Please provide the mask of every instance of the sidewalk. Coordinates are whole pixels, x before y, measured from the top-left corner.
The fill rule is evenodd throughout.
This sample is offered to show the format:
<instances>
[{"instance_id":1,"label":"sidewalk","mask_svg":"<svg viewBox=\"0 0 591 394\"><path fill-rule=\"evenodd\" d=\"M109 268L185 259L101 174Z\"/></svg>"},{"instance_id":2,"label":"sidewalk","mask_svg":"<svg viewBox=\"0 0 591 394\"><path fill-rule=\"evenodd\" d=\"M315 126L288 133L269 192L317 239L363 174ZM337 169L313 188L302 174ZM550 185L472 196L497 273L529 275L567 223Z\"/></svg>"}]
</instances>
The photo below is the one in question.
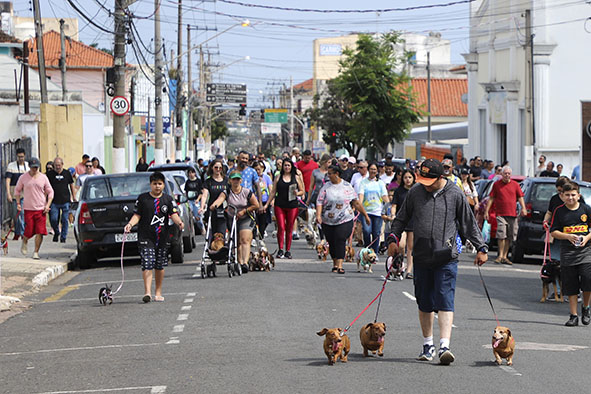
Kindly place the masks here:
<instances>
[{"instance_id":1,"label":"sidewalk","mask_svg":"<svg viewBox=\"0 0 591 394\"><path fill-rule=\"evenodd\" d=\"M34 238L28 241L28 256L23 256L20 250L22 241L12 241L12 235L8 241L8 255L0 254L0 312L9 310L21 298L33 293L67 271L70 260L76 252L75 238L71 227L65 244L52 242L53 235L45 236L39 254L41 260L33 260L32 255L34 248Z\"/></svg>"}]
</instances>

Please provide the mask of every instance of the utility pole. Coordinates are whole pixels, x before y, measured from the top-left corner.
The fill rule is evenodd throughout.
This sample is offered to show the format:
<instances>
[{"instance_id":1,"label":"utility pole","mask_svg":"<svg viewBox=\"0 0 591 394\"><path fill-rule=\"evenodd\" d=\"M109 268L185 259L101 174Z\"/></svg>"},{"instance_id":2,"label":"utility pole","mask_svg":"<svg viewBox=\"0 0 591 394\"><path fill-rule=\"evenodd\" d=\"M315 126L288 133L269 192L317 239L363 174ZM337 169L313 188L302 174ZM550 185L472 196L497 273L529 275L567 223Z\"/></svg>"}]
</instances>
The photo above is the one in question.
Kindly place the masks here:
<instances>
[{"instance_id":1,"label":"utility pole","mask_svg":"<svg viewBox=\"0 0 591 394\"><path fill-rule=\"evenodd\" d=\"M293 78L294 77L290 76L290 102L289 106L290 126L289 138L288 145L291 147L295 146L294 133L294 118L293 103L294 99L293 94Z\"/></svg>"},{"instance_id":2,"label":"utility pole","mask_svg":"<svg viewBox=\"0 0 591 394\"><path fill-rule=\"evenodd\" d=\"M534 85L534 36L532 28L531 10L527 9L525 12L526 34L526 44L525 48L526 52L526 62L528 69L526 71L529 77L527 80L530 88L526 90L526 96L529 95L529 100L526 99L526 105L530 113L530 128L531 132L529 141L534 147L534 164L537 153L535 150L536 137L535 132L535 118Z\"/></svg>"},{"instance_id":3,"label":"utility pole","mask_svg":"<svg viewBox=\"0 0 591 394\"><path fill-rule=\"evenodd\" d=\"M59 20L60 26L60 35L61 51L60 66L61 74L62 96L62 101L66 101L67 94L66 81L66 57L65 36L64 27L65 21L62 19Z\"/></svg>"},{"instance_id":4,"label":"utility pole","mask_svg":"<svg viewBox=\"0 0 591 394\"><path fill-rule=\"evenodd\" d=\"M29 49L28 44L25 40L23 43L23 71L24 93L24 113L28 115L30 111L29 104L29 63L28 65Z\"/></svg>"},{"instance_id":5,"label":"utility pole","mask_svg":"<svg viewBox=\"0 0 591 394\"><path fill-rule=\"evenodd\" d=\"M187 155L191 160L195 160L193 138L193 123L191 102L192 94L192 87L191 64L191 39L190 26L191 25L187 24L187 84L188 88L187 97L187 110L188 122L187 145Z\"/></svg>"},{"instance_id":6,"label":"utility pole","mask_svg":"<svg viewBox=\"0 0 591 394\"><path fill-rule=\"evenodd\" d=\"M428 142L432 141L431 117L431 83L430 62L430 52L427 52L427 83L428 105Z\"/></svg>"},{"instance_id":7,"label":"utility pole","mask_svg":"<svg viewBox=\"0 0 591 394\"><path fill-rule=\"evenodd\" d=\"M205 78L204 61L203 48L200 44L199 49L199 54L200 58L199 65L199 105L200 109L199 116L200 122L199 135L198 133L199 138L205 138L205 110L209 108L206 107L206 95L205 88L206 90Z\"/></svg>"},{"instance_id":8,"label":"utility pole","mask_svg":"<svg viewBox=\"0 0 591 394\"><path fill-rule=\"evenodd\" d=\"M155 164L164 164L163 137L162 108L162 86L163 88L162 71L163 65L162 42L160 28L160 0L154 0L155 13L154 24L155 59L155 65L154 69L155 73L155 99L154 103L155 107L155 145L154 158Z\"/></svg>"},{"instance_id":9,"label":"utility pole","mask_svg":"<svg viewBox=\"0 0 591 394\"><path fill-rule=\"evenodd\" d=\"M35 25L36 42L38 55L39 75L40 85L41 99L41 103L48 103L47 85L43 43L43 35L41 18L41 14L39 4L39 0L33 0L33 4Z\"/></svg>"},{"instance_id":10,"label":"utility pole","mask_svg":"<svg viewBox=\"0 0 591 394\"><path fill-rule=\"evenodd\" d=\"M182 127L183 123L183 112L181 103L182 99L182 23L182 0L178 0L178 13L177 36L177 75L176 79L177 83L176 90L176 105L175 109L176 127ZM175 158L178 159L182 159L182 136L176 137L175 142L176 151Z\"/></svg>"},{"instance_id":11,"label":"utility pole","mask_svg":"<svg viewBox=\"0 0 591 394\"><path fill-rule=\"evenodd\" d=\"M114 51L115 96L121 96L125 97L125 85L126 81L125 70L125 41L126 37L125 20L125 15L123 7L123 0L114 0L114 30L115 34ZM125 166L125 117L113 114L113 173L121 173L126 171Z\"/></svg>"}]
</instances>

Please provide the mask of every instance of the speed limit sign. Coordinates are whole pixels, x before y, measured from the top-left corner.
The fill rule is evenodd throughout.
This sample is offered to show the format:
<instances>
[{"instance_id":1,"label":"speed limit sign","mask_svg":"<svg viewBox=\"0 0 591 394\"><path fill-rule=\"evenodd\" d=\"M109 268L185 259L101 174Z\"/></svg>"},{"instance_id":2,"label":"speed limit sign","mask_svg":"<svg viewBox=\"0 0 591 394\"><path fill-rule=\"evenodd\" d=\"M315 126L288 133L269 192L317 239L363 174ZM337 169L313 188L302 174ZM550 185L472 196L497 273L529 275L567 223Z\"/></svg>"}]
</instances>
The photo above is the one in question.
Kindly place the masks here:
<instances>
[{"instance_id":1,"label":"speed limit sign","mask_svg":"<svg viewBox=\"0 0 591 394\"><path fill-rule=\"evenodd\" d=\"M129 102L125 97L121 96L115 96L117 97L113 97L110 103L110 108L113 113L114 114L118 116L122 116L128 113L130 108Z\"/></svg>"}]
</instances>

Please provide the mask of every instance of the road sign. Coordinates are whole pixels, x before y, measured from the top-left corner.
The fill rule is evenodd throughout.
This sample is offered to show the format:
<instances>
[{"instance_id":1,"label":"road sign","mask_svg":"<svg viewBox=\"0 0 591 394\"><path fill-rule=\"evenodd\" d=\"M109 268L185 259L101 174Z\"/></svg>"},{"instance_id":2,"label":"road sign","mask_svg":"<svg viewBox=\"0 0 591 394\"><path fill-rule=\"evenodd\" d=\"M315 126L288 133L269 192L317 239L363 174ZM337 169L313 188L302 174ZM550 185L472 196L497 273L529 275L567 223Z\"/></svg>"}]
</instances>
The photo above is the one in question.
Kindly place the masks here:
<instances>
[{"instance_id":1,"label":"road sign","mask_svg":"<svg viewBox=\"0 0 591 394\"><path fill-rule=\"evenodd\" d=\"M283 123L283 124L287 123L288 117L287 109L265 109L264 118L265 116L265 123Z\"/></svg>"},{"instance_id":2,"label":"road sign","mask_svg":"<svg viewBox=\"0 0 591 394\"><path fill-rule=\"evenodd\" d=\"M241 120L241 116L239 114L239 109L223 109L219 108L217 109L216 110L216 119L217 119L225 121L236 121Z\"/></svg>"},{"instance_id":3,"label":"road sign","mask_svg":"<svg viewBox=\"0 0 591 394\"><path fill-rule=\"evenodd\" d=\"M272 134L281 134L281 123L261 123L261 132L263 135Z\"/></svg>"},{"instance_id":4,"label":"road sign","mask_svg":"<svg viewBox=\"0 0 591 394\"><path fill-rule=\"evenodd\" d=\"M162 117L163 125L163 133L166 134L170 134L171 132L171 128L170 117L168 116L164 116ZM149 122L149 132L151 133L155 133L155 117L150 117Z\"/></svg>"},{"instance_id":5,"label":"road sign","mask_svg":"<svg viewBox=\"0 0 591 394\"><path fill-rule=\"evenodd\" d=\"M125 97L121 96L117 96L112 98L110 104L110 108L114 115L121 116L125 115L129 112L130 106L128 101Z\"/></svg>"},{"instance_id":6,"label":"road sign","mask_svg":"<svg viewBox=\"0 0 591 394\"><path fill-rule=\"evenodd\" d=\"M206 102L211 103L221 103L219 104L229 103L246 104L247 89L245 84L210 83L206 87Z\"/></svg>"},{"instance_id":7,"label":"road sign","mask_svg":"<svg viewBox=\"0 0 591 394\"><path fill-rule=\"evenodd\" d=\"M183 131L184 131L182 127L177 126L174 131L174 136L177 137L182 137L183 135Z\"/></svg>"}]
</instances>

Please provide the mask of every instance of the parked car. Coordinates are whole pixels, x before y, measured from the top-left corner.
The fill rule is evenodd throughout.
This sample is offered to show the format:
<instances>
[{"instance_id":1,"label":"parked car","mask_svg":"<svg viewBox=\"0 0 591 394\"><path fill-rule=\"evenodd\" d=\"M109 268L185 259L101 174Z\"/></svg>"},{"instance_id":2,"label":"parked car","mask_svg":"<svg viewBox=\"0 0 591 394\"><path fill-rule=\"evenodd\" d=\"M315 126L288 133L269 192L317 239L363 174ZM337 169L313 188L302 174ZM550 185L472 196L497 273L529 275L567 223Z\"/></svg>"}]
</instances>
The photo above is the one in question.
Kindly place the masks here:
<instances>
[{"instance_id":1,"label":"parked car","mask_svg":"<svg viewBox=\"0 0 591 394\"><path fill-rule=\"evenodd\" d=\"M521 187L524 193L524 201L526 205L527 217L519 217L519 228L516 242L513 244L512 257L514 262L522 262L525 255L542 255L544 251L545 233L542 225L544 216L547 211L550 199L556 192L555 184L556 178L541 177L543 178L527 178L521 183ZM580 187L580 192L586 202L591 202L591 183L581 181L577 181Z\"/></svg>"},{"instance_id":2,"label":"parked car","mask_svg":"<svg viewBox=\"0 0 591 394\"><path fill-rule=\"evenodd\" d=\"M182 248L184 253L191 253L193 249L196 245L195 240L195 221L189 201L187 197L181 188L177 178L168 172L163 172L169 184L172 193L172 195L177 203L179 211L179 215L184 223L184 228L182 234ZM175 251L180 258L181 253L179 251Z\"/></svg>"},{"instance_id":3,"label":"parked car","mask_svg":"<svg viewBox=\"0 0 591 394\"><path fill-rule=\"evenodd\" d=\"M191 168L195 170L196 168L194 163L190 162L188 163L174 163L155 165L151 166L147 171L157 171L170 174L175 178L184 191L184 184L188 178L187 171ZM197 173L199 177L199 172L197 172Z\"/></svg>"},{"instance_id":4,"label":"parked car","mask_svg":"<svg viewBox=\"0 0 591 394\"><path fill-rule=\"evenodd\" d=\"M140 194L150 191L149 173L144 172L137 173L100 175L87 178L83 185L75 211L74 233L77 244L77 256L74 262L75 267L88 268L101 258L119 256L121 252L121 245L123 238L123 228L133 214L135 201ZM184 258L182 250L182 239L179 226L172 226L171 237L171 263L182 263ZM138 255L137 240L137 227L133 228L125 243L125 255ZM167 178L165 185L164 192L170 195L175 195L173 178Z\"/></svg>"}]
</instances>

